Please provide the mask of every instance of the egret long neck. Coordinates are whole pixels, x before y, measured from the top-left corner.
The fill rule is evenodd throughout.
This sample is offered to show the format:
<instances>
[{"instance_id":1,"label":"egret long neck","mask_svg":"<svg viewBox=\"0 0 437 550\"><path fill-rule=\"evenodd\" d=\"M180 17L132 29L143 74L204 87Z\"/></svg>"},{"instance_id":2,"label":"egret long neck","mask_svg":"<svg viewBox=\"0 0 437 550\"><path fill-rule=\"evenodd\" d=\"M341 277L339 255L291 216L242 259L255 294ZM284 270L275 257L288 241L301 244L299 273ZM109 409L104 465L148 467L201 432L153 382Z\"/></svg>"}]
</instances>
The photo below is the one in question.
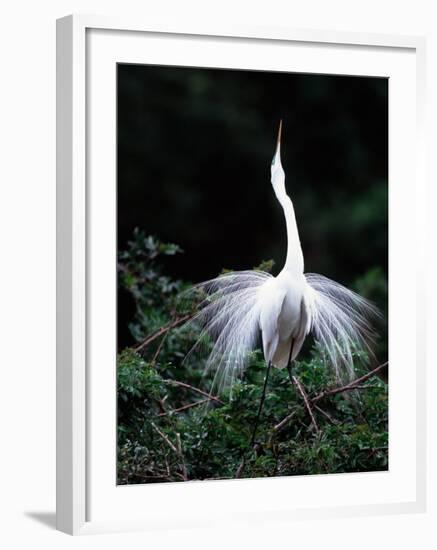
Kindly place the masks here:
<instances>
[{"instance_id":1,"label":"egret long neck","mask_svg":"<svg viewBox=\"0 0 437 550\"><path fill-rule=\"evenodd\" d=\"M283 269L288 271L296 275L301 275L304 270L304 262L295 215L293 204L286 192L285 183L285 173L282 166L281 159L281 137L282 121L279 127L276 150L272 161L271 172L271 181L277 199L283 208L286 222L287 234L287 255L285 265Z\"/></svg>"},{"instance_id":2,"label":"egret long neck","mask_svg":"<svg viewBox=\"0 0 437 550\"><path fill-rule=\"evenodd\" d=\"M293 205L291 200L285 193L281 193L277 198L283 208L286 222L287 238L287 254L284 269L294 274L302 274L304 271L304 261L295 214Z\"/></svg>"}]
</instances>

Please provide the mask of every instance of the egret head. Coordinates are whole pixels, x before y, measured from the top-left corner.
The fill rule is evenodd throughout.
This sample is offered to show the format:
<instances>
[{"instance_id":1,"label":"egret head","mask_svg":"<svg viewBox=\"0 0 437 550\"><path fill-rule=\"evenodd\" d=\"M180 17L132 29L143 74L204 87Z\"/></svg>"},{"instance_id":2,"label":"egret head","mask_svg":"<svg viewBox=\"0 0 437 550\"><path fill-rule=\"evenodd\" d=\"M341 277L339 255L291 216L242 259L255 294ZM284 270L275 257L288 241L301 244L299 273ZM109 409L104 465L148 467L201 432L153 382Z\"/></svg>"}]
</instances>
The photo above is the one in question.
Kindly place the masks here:
<instances>
[{"instance_id":1,"label":"egret head","mask_svg":"<svg viewBox=\"0 0 437 550\"><path fill-rule=\"evenodd\" d=\"M286 193L285 188L285 174L281 162L280 149L281 143L282 123L281 119L279 126L276 149L272 162L271 167L271 182L273 186L276 196L278 197Z\"/></svg>"}]
</instances>

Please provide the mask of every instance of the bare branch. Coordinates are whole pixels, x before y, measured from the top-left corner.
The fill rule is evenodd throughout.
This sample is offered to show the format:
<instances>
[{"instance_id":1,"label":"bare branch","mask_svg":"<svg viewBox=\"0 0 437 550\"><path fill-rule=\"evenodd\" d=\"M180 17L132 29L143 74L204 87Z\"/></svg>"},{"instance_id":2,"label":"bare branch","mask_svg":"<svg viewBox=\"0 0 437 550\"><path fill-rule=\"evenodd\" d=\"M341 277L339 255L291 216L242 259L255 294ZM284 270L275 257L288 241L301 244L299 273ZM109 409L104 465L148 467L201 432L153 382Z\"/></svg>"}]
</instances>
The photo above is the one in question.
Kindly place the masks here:
<instances>
[{"instance_id":1,"label":"bare branch","mask_svg":"<svg viewBox=\"0 0 437 550\"><path fill-rule=\"evenodd\" d=\"M182 474L185 481L188 480L188 475L186 466L185 459L182 446L180 434L179 432L176 433L177 443L178 453L182 461L181 470L182 468Z\"/></svg>"},{"instance_id":2,"label":"bare branch","mask_svg":"<svg viewBox=\"0 0 437 550\"><path fill-rule=\"evenodd\" d=\"M167 436L158 428L154 422L150 422L152 426L165 442L181 460L182 464L180 465L182 472L181 476L184 481L188 480L187 472L184 455L183 453L180 435L179 433L176 433L177 443L177 447L173 444Z\"/></svg>"},{"instance_id":3,"label":"bare branch","mask_svg":"<svg viewBox=\"0 0 437 550\"><path fill-rule=\"evenodd\" d=\"M294 409L293 411L277 424L273 427L273 432L278 432L282 430L293 418L296 414L298 409Z\"/></svg>"},{"instance_id":4,"label":"bare branch","mask_svg":"<svg viewBox=\"0 0 437 550\"><path fill-rule=\"evenodd\" d=\"M246 458L244 455L237 470L234 477L236 478L234 479L239 479L241 476L244 470L246 463Z\"/></svg>"},{"instance_id":5,"label":"bare branch","mask_svg":"<svg viewBox=\"0 0 437 550\"><path fill-rule=\"evenodd\" d=\"M171 379L164 379L163 382L166 383L186 388L198 393L211 400L215 401L219 403L224 404L224 402L217 397L210 394L187 383Z\"/></svg>"},{"instance_id":6,"label":"bare branch","mask_svg":"<svg viewBox=\"0 0 437 550\"><path fill-rule=\"evenodd\" d=\"M178 408L174 409L158 414L159 417L170 415L172 413L177 413L191 408L205 403L209 401L210 399L211 398L206 398L195 402L187 404Z\"/></svg>"},{"instance_id":7,"label":"bare branch","mask_svg":"<svg viewBox=\"0 0 437 550\"><path fill-rule=\"evenodd\" d=\"M312 403L316 402L323 398L323 397L357 389L363 389L362 383L366 381L375 375L384 368L388 365L388 361L387 361L364 375L358 378L343 386L329 390L322 391L320 394L311 399Z\"/></svg>"},{"instance_id":8,"label":"bare branch","mask_svg":"<svg viewBox=\"0 0 437 550\"><path fill-rule=\"evenodd\" d=\"M154 422L150 422L152 426L155 430L161 437L172 450L177 454L179 454L178 451L178 449L176 447L164 433L158 428Z\"/></svg>"},{"instance_id":9,"label":"bare branch","mask_svg":"<svg viewBox=\"0 0 437 550\"><path fill-rule=\"evenodd\" d=\"M328 419L331 423L335 425L339 425L341 422L334 418L327 412L321 408L316 404L313 403L314 408L320 413Z\"/></svg>"},{"instance_id":10,"label":"bare branch","mask_svg":"<svg viewBox=\"0 0 437 550\"><path fill-rule=\"evenodd\" d=\"M164 336L161 340L158 346L152 359L152 363L155 364L158 358L166 339L169 333L169 331L167 331L164 335Z\"/></svg>"},{"instance_id":11,"label":"bare branch","mask_svg":"<svg viewBox=\"0 0 437 550\"><path fill-rule=\"evenodd\" d=\"M308 412L310 416L312 422L315 428L316 432L320 431L312 410L312 404L311 404L303 386L299 380L296 376L293 376L293 380L302 396L303 399Z\"/></svg>"},{"instance_id":12,"label":"bare branch","mask_svg":"<svg viewBox=\"0 0 437 550\"><path fill-rule=\"evenodd\" d=\"M177 327L184 322L190 319L194 315L188 314L178 318L164 326L159 328L158 330L149 335L139 344L133 348L137 353L143 349L156 339L158 338L170 330Z\"/></svg>"}]
</instances>

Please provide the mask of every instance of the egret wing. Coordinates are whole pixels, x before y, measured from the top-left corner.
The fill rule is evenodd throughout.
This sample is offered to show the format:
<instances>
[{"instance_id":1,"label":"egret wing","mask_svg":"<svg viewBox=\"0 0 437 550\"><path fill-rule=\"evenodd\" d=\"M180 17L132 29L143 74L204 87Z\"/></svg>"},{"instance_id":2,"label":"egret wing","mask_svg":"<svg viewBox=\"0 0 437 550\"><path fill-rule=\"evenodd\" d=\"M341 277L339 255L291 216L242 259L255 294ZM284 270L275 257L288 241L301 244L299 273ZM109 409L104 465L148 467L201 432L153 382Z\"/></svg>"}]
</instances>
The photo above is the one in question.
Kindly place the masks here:
<instances>
[{"instance_id":1,"label":"egret wing","mask_svg":"<svg viewBox=\"0 0 437 550\"><path fill-rule=\"evenodd\" d=\"M196 343L187 357L206 346L208 355L205 367L207 372L212 368L215 372L213 387L219 392L232 387L234 382L244 369L250 356L250 352L254 350L257 344L259 335L260 301L259 297L261 287L273 277L269 273L258 271L239 271L226 273L214 279L198 284L193 288L203 291L205 296L199 307L198 312L190 323L196 327L200 333Z\"/></svg>"},{"instance_id":2,"label":"egret wing","mask_svg":"<svg viewBox=\"0 0 437 550\"><path fill-rule=\"evenodd\" d=\"M336 375L340 380L349 378L353 375L354 367L354 356L373 357L372 349L376 339L376 334L372 328L371 321L380 316L378 309L370 302L347 288L323 276L315 274L305 274L308 285L306 296L309 308L311 320L311 331L324 352L329 364L334 370Z\"/></svg>"}]
</instances>

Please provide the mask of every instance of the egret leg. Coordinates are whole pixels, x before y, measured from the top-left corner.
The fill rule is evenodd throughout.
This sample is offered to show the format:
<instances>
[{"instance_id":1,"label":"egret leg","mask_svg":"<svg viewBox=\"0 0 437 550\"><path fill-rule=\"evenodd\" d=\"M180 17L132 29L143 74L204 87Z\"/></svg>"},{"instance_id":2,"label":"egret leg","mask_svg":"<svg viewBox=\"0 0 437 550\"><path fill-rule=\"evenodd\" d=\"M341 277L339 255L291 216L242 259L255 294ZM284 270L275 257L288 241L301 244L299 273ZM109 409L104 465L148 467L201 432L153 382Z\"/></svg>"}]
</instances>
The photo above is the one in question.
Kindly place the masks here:
<instances>
[{"instance_id":1,"label":"egret leg","mask_svg":"<svg viewBox=\"0 0 437 550\"><path fill-rule=\"evenodd\" d=\"M292 371L292 355L294 343L294 340L292 340L289 357L287 365L287 369L289 376L290 381L293 386L294 386L294 383Z\"/></svg>"},{"instance_id":2,"label":"egret leg","mask_svg":"<svg viewBox=\"0 0 437 550\"><path fill-rule=\"evenodd\" d=\"M290 381L292 385L293 386L294 386L294 382L293 378L292 369L291 365L288 365L287 368L288 373Z\"/></svg>"},{"instance_id":3,"label":"egret leg","mask_svg":"<svg viewBox=\"0 0 437 550\"><path fill-rule=\"evenodd\" d=\"M268 364L264 382L263 390L256 419L252 435L250 442L250 447L254 446L256 434L262 409L264 403L267 385L270 371L271 367L271 362L268 363Z\"/></svg>"}]
</instances>

